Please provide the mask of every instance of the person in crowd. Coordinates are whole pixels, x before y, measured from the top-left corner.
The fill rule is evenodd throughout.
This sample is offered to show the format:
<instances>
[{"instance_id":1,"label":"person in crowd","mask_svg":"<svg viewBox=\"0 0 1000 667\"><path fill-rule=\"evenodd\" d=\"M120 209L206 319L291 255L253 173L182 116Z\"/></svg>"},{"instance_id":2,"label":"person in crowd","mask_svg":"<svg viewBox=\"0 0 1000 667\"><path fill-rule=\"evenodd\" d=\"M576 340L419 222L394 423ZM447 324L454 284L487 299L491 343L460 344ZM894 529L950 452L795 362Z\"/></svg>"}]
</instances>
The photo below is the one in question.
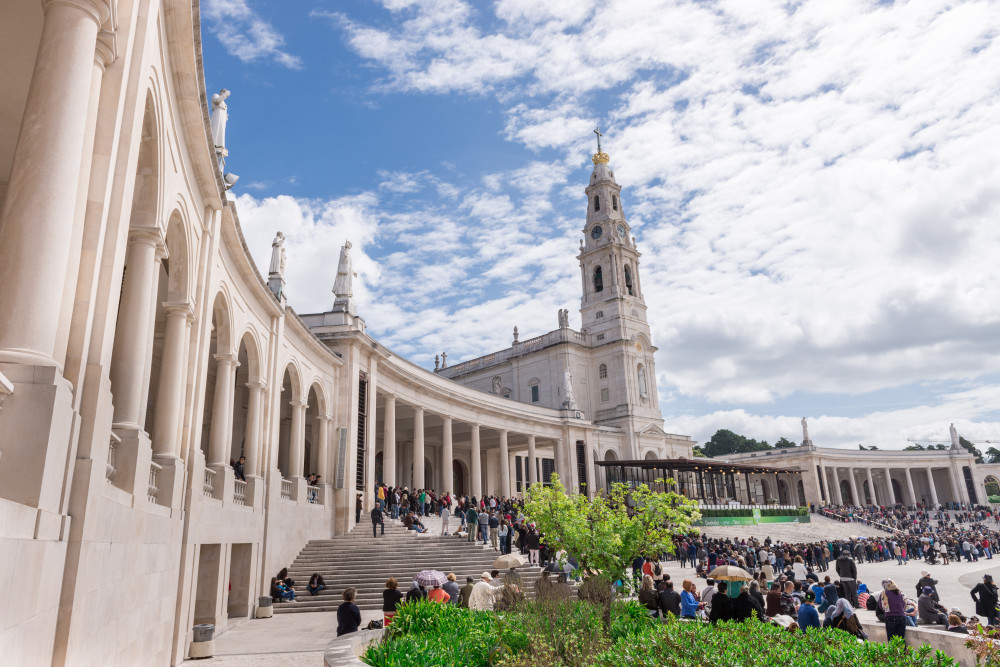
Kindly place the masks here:
<instances>
[{"instance_id":1,"label":"person in crowd","mask_svg":"<svg viewBox=\"0 0 1000 667\"><path fill-rule=\"evenodd\" d=\"M475 584L469 599L469 608L476 610L492 610L495 600L504 589L491 585L493 578L489 572L483 572L480 581Z\"/></svg>"},{"instance_id":2,"label":"person in crowd","mask_svg":"<svg viewBox=\"0 0 1000 667\"><path fill-rule=\"evenodd\" d=\"M529 531L526 538L530 564L538 565L539 563L540 538L538 533L532 525Z\"/></svg>"},{"instance_id":3,"label":"person in crowd","mask_svg":"<svg viewBox=\"0 0 1000 667\"><path fill-rule=\"evenodd\" d=\"M469 602L474 586L474 578L468 575L466 584L460 590L458 605L463 608L469 608Z\"/></svg>"},{"instance_id":4,"label":"person in crowd","mask_svg":"<svg viewBox=\"0 0 1000 667\"><path fill-rule=\"evenodd\" d=\"M452 605L459 605L460 591L457 581L456 575L453 573L447 573L447 581L443 586L444 591L448 594Z\"/></svg>"},{"instance_id":5,"label":"person in crowd","mask_svg":"<svg viewBox=\"0 0 1000 667\"><path fill-rule=\"evenodd\" d=\"M474 503L470 503L466 516L468 531L468 536L467 541L471 542L475 541L479 525L478 518L478 513Z\"/></svg>"},{"instance_id":6,"label":"person in crowd","mask_svg":"<svg viewBox=\"0 0 1000 667\"><path fill-rule=\"evenodd\" d=\"M699 602L696 589L694 583L690 580L684 580L682 584L681 603L681 619L695 620L698 612Z\"/></svg>"},{"instance_id":7,"label":"person in crowd","mask_svg":"<svg viewBox=\"0 0 1000 667\"><path fill-rule=\"evenodd\" d=\"M448 535L450 528L450 516L451 512L449 506L442 504L440 511L440 516L442 524L442 530L441 535L443 536Z\"/></svg>"},{"instance_id":8,"label":"person in crowd","mask_svg":"<svg viewBox=\"0 0 1000 667\"><path fill-rule=\"evenodd\" d=\"M486 546L488 542L489 530L489 524L490 516L486 510L479 512L478 517L479 531L483 546Z\"/></svg>"},{"instance_id":9,"label":"person in crowd","mask_svg":"<svg viewBox=\"0 0 1000 667\"><path fill-rule=\"evenodd\" d=\"M855 609L859 607L858 597L857 574L857 566L855 561L845 550L837 560L835 569L839 577L844 589L844 596Z\"/></svg>"},{"instance_id":10,"label":"person in crowd","mask_svg":"<svg viewBox=\"0 0 1000 667\"><path fill-rule=\"evenodd\" d=\"M938 580L932 578L929 571L925 570L921 572L921 577L918 581L916 587L916 591L918 595L922 594L924 588L929 587L932 589L931 596L935 602L939 602L940 600L936 587Z\"/></svg>"},{"instance_id":11,"label":"person in crowd","mask_svg":"<svg viewBox=\"0 0 1000 667\"><path fill-rule=\"evenodd\" d=\"M363 502L362 495L360 492L356 494L356 524L360 523L360 518L363 507Z\"/></svg>"},{"instance_id":12,"label":"person in crowd","mask_svg":"<svg viewBox=\"0 0 1000 667\"><path fill-rule=\"evenodd\" d=\"M338 622L337 633L338 637L348 633L356 632L360 626L361 622L361 615L360 610L354 602L356 595L356 589L353 587L348 587L343 593L343 601L339 606L337 612L337 618Z\"/></svg>"},{"instance_id":13,"label":"person in crowd","mask_svg":"<svg viewBox=\"0 0 1000 667\"><path fill-rule=\"evenodd\" d=\"M810 590L803 594L803 601L797 611L797 618L800 629L805 632L810 628L821 629L818 611L815 606L815 594Z\"/></svg>"},{"instance_id":14,"label":"person in crowd","mask_svg":"<svg viewBox=\"0 0 1000 667\"><path fill-rule=\"evenodd\" d=\"M907 625L905 618L905 611L906 599L892 579L885 579L883 583L883 589L878 597L877 608L884 613L887 640L891 641L893 637L899 637L905 639L905 633Z\"/></svg>"},{"instance_id":15,"label":"person in crowd","mask_svg":"<svg viewBox=\"0 0 1000 667\"><path fill-rule=\"evenodd\" d=\"M795 579L800 582L805 582L807 578L807 570L802 557L800 556L796 556L792 566Z\"/></svg>"},{"instance_id":16,"label":"person in crowd","mask_svg":"<svg viewBox=\"0 0 1000 667\"><path fill-rule=\"evenodd\" d=\"M281 602L296 602L296 594L293 588L279 578L276 577L271 579L271 596L274 601Z\"/></svg>"},{"instance_id":17,"label":"person in crowd","mask_svg":"<svg viewBox=\"0 0 1000 667\"><path fill-rule=\"evenodd\" d=\"M925 586L921 594L918 598L918 615L921 622L928 624L934 624L947 625L947 612L944 606L933 599L933 588L930 586Z\"/></svg>"},{"instance_id":18,"label":"person in crowd","mask_svg":"<svg viewBox=\"0 0 1000 667\"><path fill-rule=\"evenodd\" d=\"M381 525L381 533L383 537L385 533L384 531L385 527L383 512L380 505L376 503L371 512L371 519L373 527L373 539L377 537L376 529Z\"/></svg>"},{"instance_id":19,"label":"person in crowd","mask_svg":"<svg viewBox=\"0 0 1000 667\"><path fill-rule=\"evenodd\" d=\"M961 634L970 634L965 624L963 623L961 618L956 614L950 614L948 617L948 623L946 631Z\"/></svg>"},{"instance_id":20,"label":"person in crowd","mask_svg":"<svg viewBox=\"0 0 1000 667\"><path fill-rule=\"evenodd\" d=\"M404 526L407 530L412 530L420 534L425 533L427 530L420 521L414 514L408 512L403 520Z\"/></svg>"},{"instance_id":21,"label":"person in crowd","mask_svg":"<svg viewBox=\"0 0 1000 667\"><path fill-rule=\"evenodd\" d=\"M638 594L638 599L639 603L644 605L649 612L651 616L658 616L659 610L659 598L657 593L654 588L653 578L649 575L643 575L642 582Z\"/></svg>"},{"instance_id":22,"label":"person in crowd","mask_svg":"<svg viewBox=\"0 0 1000 667\"><path fill-rule=\"evenodd\" d=\"M776 581L771 584L771 586L765 598L765 614L770 617L781 614L781 597L780 584Z\"/></svg>"},{"instance_id":23,"label":"person in crowd","mask_svg":"<svg viewBox=\"0 0 1000 667\"><path fill-rule=\"evenodd\" d=\"M756 582L752 582L751 586L744 586L737 597L732 600L730 614L731 620L743 622L756 616L756 620L764 620L765 615L762 602L763 598L756 588Z\"/></svg>"},{"instance_id":24,"label":"person in crowd","mask_svg":"<svg viewBox=\"0 0 1000 667\"><path fill-rule=\"evenodd\" d=\"M666 618L667 614L671 614L676 618L681 617L681 596L673 589L673 582L669 581L665 581L663 590L658 593L658 601L660 612L662 617Z\"/></svg>"},{"instance_id":25,"label":"person in crowd","mask_svg":"<svg viewBox=\"0 0 1000 667\"><path fill-rule=\"evenodd\" d=\"M234 473L234 478L237 480L246 481L245 472L245 463L246 459L245 456L240 456L237 462L233 467Z\"/></svg>"},{"instance_id":26,"label":"person in crowd","mask_svg":"<svg viewBox=\"0 0 1000 667\"><path fill-rule=\"evenodd\" d=\"M447 603L451 599L449 594L444 590L440 584L435 584L427 594L427 599L434 602Z\"/></svg>"},{"instance_id":27,"label":"person in crowd","mask_svg":"<svg viewBox=\"0 0 1000 667\"><path fill-rule=\"evenodd\" d=\"M510 531L507 520L505 518L500 521L498 530L498 534L500 553L503 555L510 553L509 537Z\"/></svg>"},{"instance_id":28,"label":"person in crowd","mask_svg":"<svg viewBox=\"0 0 1000 667\"><path fill-rule=\"evenodd\" d=\"M311 576L307 588L311 596L314 596L326 588L324 579L318 572L314 572Z\"/></svg>"},{"instance_id":29,"label":"person in crowd","mask_svg":"<svg viewBox=\"0 0 1000 667\"><path fill-rule=\"evenodd\" d=\"M383 621L384 627L388 627L396 614L398 605L403 601L403 595L398 589L398 582L396 578L391 577L387 580L383 594Z\"/></svg>"},{"instance_id":30,"label":"person in crowd","mask_svg":"<svg viewBox=\"0 0 1000 667\"><path fill-rule=\"evenodd\" d=\"M726 621L731 620L731 611L732 602L728 595L728 583L725 581L719 581L716 585L717 592L712 595L711 602L711 609L709 615L709 621L714 624L720 621Z\"/></svg>"},{"instance_id":31,"label":"person in crowd","mask_svg":"<svg viewBox=\"0 0 1000 667\"><path fill-rule=\"evenodd\" d=\"M794 594L795 592L795 583L791 580L784 582L784 590L781 595L780 602L781 614L797 619L797 608L799 605L799 601Z\"/></svg>"},{"instance_id":32,"label":"person in crowd","mask_svg":"<svg viewBox=\"0 0 1000 667\"><path fill-rule=\"evenodd\" d=\"M427 592L424 586L415 580L412 580L410 588L405 595L406 602L418 601L427 598Z\"/></svg>"},{"instance_id":33,"label":"person in crowd","mask_svg":"<svg viewBox=\"0 0 1000 667\"><path fill-rule=\"evenodd\" d=\"M499 542L499 520L495 512L491 511L488 516L488 524L491 546L496 551L500 551Z\"/></svg>"},{"instance_id":34,"label":"person in crowd","mask_svg":"<svg viewBox=\"0 0 1000 667\"><path fill-rule=\"evenodd\" d=\"M998 588L993 582L993 577L989 574L985 574L982 581L975 586L970 593L971 596L975 602L977 614L985 617L989 625L997 625L997 613L996 609L998 601Z\"/></svg>"}]
</instances>

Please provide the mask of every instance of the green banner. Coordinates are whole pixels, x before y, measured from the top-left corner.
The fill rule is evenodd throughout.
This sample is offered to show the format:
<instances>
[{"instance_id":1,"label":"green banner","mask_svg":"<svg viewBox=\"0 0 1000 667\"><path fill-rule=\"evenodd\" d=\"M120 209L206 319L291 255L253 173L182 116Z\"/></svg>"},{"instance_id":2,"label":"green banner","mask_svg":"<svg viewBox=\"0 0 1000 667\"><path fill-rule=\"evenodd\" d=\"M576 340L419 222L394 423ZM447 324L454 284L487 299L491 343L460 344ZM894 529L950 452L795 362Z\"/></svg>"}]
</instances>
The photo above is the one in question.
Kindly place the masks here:
<instances>
[{"instance_id":1,"label":"green banner","mask_svg":"<svg viewBox=\"0 0 1000 667\"><path fill-rule=\"evenodd\" d=\"M760 516L760 510L755 508L753 511L753 516L735 517L704 517L692 525L709 527L716 526L726 526L749 525L784 523L811 523L809 515L799 516Z\"/></svg>"}]
</instances>

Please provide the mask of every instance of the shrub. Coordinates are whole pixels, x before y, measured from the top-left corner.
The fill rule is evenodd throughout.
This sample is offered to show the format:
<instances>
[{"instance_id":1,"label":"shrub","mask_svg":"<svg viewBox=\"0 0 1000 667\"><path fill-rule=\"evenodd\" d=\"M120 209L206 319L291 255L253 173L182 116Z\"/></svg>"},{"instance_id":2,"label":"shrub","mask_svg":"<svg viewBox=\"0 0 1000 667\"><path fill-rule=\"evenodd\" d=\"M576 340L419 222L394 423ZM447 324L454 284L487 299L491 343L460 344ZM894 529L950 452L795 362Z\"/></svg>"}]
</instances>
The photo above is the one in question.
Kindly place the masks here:
<instances>
[{"instance_id":1,"label":"shrub","mask_svg":"<svg viewBox=\"0 0 1000 667\"><path fill-rule=\"evenodd\" d=\"M988 498L989 503L994 504L1000 504L1000 495L989 495Z\"/></svg>"}]
</instances>

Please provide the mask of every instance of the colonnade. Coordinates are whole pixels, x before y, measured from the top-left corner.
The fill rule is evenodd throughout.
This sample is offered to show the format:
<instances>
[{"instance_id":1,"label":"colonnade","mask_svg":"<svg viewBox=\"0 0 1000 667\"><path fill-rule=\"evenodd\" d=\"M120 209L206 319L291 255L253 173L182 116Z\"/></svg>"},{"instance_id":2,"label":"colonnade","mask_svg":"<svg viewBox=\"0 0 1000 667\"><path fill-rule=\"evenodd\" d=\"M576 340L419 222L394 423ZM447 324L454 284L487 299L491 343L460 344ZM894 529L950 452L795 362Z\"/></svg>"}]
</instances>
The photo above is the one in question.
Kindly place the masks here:
<instances>
[{"instance_id":1,"label":"colonnade","mask_svg":"<svg viewBox=\"0 0 1000 667\"><path fill-rule=\"evenodd\" d=\"M821 462L812 472L814 481L823 503L865 505L893 505L900 503L912 505L926 501L935 506L943 502L970 502L960 466L936 467L929 466L917 467L866 466L862 467L830 465ZM944 495L940 494L934 476L935 470L945 473L950 487ZM926 489L928 495L918 497L914 483L915 473L922 490ZM842 490L841 483L847 481L850 497ZM893 478L893 470L897 470L903 478ZM898 494L893 486L894 481L901 485Z\"/></svg>"}]
</instances>

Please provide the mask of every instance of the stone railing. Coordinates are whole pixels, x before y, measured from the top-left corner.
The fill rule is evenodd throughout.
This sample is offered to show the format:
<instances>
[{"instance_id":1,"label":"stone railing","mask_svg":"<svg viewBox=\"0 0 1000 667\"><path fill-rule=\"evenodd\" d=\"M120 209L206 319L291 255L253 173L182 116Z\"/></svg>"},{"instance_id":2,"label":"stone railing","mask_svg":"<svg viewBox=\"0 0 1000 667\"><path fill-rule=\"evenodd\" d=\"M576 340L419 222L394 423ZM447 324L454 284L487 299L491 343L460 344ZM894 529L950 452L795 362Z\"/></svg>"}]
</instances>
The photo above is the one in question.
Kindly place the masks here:
<instances>
[{"instance_id":1,"label":"stone railing","mask_svg":"<svg viewBox=\"0 0 1000 667\"><path fill-rule=\"evenodd\" d=\"M242 480L234 480L234 490L233 501L235 505L244 506L245 502L247 482Z\"/></svg>"},{"instance_id":2,"label":"stone railing","mask_svg":"<svg viewBox=\"0 0 1000 667\"><path fill-rule=\"evenodd\" d=\"M204 472L203 487L203 495L207 497L214 497L215 485L215 471L210 469L206 468Z\"/></svg>"},{"instance_id":3,"label":"stone railing","mask_svg":"<svg viewBox=\"0 0 1000 667\"><path fill-rule=\"evenodd\" d=\"M315 503L319 502L319 487L315 485L307 485L307 496L309 503Z\"/></svg>"},{"instance_id":4,"label":"stone railing","mask_svg":"<svg viewBox=\"0 0 1000 667\"><path fill-rule=\"evenodd\" d=\"M554 330L539 336L516 343L512 347L477 358L449 366L439 371L439 375L451 378L476 370L496 365L507 361L515 357L530 353L558 343L567 342L584 343L587 335L567 328Z\"/></svg>"},{"instance_id":5,"label":"stone railing","mask_svg":"<svg viewBox=\"0 0 1000 667\"><path fill-rule=\"evenodd\" d=\"M149 478L147 492L147 497L148 501L155 504L158 499L158 478L159 474L162 469L161 465L151 461L150 466Z\"/></svg>"},{"instance_id":6,"label":"stone railing","mask_svg":"<svg viewBox=\"0 0 1000 667\"><path fill-rule=\"evenodd\" d=\"M282 479L281 482L281 498L288 500L292 500L292 480Z\"/></svg>"},{"instance_id":7,"label":"stone railing","mask_svg":"<svg viewBox=\"0 0 1000 667\"><path fill-rule=\"evenodd\" d=\"M115 474L117 471L117 449L120 443L120 437L112 431L109 441L106 468L106 478L107 482L113 484Z\"/></svg>"}]
</instances>

